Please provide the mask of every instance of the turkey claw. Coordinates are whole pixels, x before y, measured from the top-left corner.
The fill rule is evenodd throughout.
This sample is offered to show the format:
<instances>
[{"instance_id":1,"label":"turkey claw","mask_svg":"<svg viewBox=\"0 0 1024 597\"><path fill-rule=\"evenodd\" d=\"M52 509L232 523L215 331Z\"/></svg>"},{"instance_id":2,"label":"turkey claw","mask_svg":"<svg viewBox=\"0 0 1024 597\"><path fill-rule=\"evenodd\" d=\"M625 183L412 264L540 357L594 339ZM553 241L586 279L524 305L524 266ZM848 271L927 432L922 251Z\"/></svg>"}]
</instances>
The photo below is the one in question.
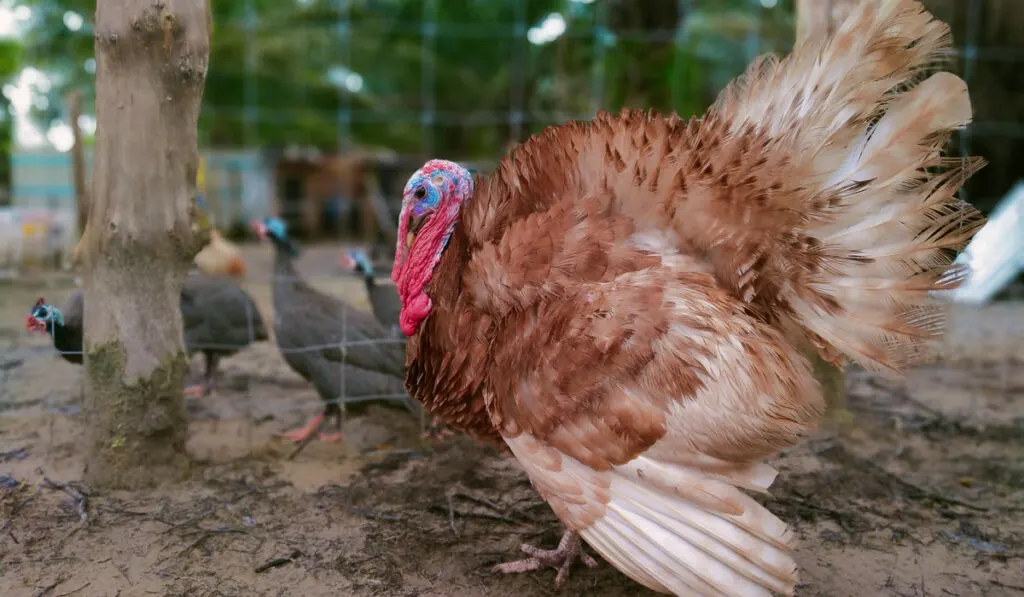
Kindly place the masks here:
<instances>
[{"instance_id":1,"label":"turkey claw","mask_svg":"<svg viewBox=\"0 0 1024 597\"><path fill-rule=\"evenodd\" d=\"M443 426L432 426L422 433L422 440L427 440L440 441L455 435L455 432L448 428Z\"/></svg>"},{"instance_id":2,"label":"turkey claw","mask_svg":"<svg viewBox=\"0 0 1024 597\"><path fill-rule=\"evenodd\" d=\"M555 581L555 587L561 587L567 579L572 565L577 558L590 568L598 566L596 560L584 552L581 547L581 541L578 534L572 531L566 531L557 548L548 550L538 548L529 544L523 544L520 549L531 557L515 561L499 564L493 567L493 571L505 574L526 572L538 570L544 567L552 567L558 571Z\"/></svg>"}]
</instances>

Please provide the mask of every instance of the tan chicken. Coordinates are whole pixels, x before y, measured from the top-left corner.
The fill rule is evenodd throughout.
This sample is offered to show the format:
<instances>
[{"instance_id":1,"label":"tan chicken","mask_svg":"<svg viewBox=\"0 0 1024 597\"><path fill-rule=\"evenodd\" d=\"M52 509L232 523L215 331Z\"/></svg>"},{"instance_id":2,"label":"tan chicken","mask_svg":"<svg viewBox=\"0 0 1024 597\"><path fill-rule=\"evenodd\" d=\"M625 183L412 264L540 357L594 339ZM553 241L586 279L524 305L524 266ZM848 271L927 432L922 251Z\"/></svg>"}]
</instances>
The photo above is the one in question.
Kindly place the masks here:
<instances>
[{"instance_id":1,"label":"tan chicken","mask_svg":"<svg viewBox=\"0 0 1024 597\"><path fill-rule=\"evenodd\" d=\"M416 172L405 186L393 274L402 302L400 325L409 337L406 386L438 421L508 447L567 529L558 549L522 548L531 557L497 567L507 573L554 566L562 583L584 540L625 575L656 591L683 596L743 597L793 593L798 578L788 526L743 491L767 492L777 473L766 461L813 431L823 415L822 395L800 346L812 345L832 363L847 357L873 371L898 373L919 360L943 330L944 315L929 292L958 285L966 271L950 264L984 220L976 210L954 197L961 184L983 164L981 158L957 159L939 154L952 132L972 119L966 84L948 72L919 76L948 50L950 32L914 0L863 2L830 40L811 40L783 61L764 56L724 91L700 121L632 111L549 128L512 152L489 177L477 179L457 164L435 159Z\"/></svg>"},{"instance_id":2,"label":"tan chicken","mask_svg":"<svg viewBox=\"0 0 1024 597\"><path fill-rule=\"evenodd\" d=\"M231 276L242 279L246 276L247 267L237 247L223 238L219 231L215 228L210 231L210 242L194 257L194 262L200 271L208 275Z\"/></svg>"}]
</instances>

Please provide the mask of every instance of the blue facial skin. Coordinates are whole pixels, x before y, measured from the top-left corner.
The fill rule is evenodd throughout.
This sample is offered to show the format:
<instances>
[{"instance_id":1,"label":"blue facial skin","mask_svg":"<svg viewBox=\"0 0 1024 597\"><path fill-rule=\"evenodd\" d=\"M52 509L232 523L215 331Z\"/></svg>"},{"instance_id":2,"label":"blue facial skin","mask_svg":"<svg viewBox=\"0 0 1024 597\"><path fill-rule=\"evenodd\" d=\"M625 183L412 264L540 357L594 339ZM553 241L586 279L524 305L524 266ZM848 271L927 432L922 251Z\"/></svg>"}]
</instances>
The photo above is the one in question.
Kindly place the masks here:
<instances>
[{"instance_id":1,"label":"blue facial skin","mask_svg":"<svg viewBox=\"0 0 1024 597\"><path fill-rule=\"evenodd\" d=\"M285 223L277 217L265 217L263 220L263 225L266 234L276 245L284 250L293 257L299 256L299 248L288 238Z\"/></svg>"},{"instance_id":2,"label":"blue facial skin","mask_svg":"<svg viewBox=\"0 0 1024 597\"><path fill-rule=\"evenodd\" d=\"M64 322L63 316L59 309L50 305L43 304L36 307L31 311L31 316L44 324L46 333L53 334L55 324L63 326Z\"/></svg>"},{"instance_id":3,"label":"blue facial skin","mask_svg":"<svg viewBox=\"0 0 1024 597\"><path fill-rule=\"evenodd\" d=\"M349 254L358 267L364 271L364 273L371 275L374 273L373 266L365 252L357 250L349 252Z\"/></svg>"},{"instance_id":4,"label":"blue facial skin","mask_svg":"<svg viewBox=\"0 0 1024 597\"><path fill-rule=\"evenodd\" d=\"M424 175L415 175L407 184L407 194L411 194L416 198L412 206L412 211L415 216L420 216L437 208L441 198L439 190L429 183ZM426 194L421 198L415 197L416 193L421 189Z\"/></svg>"},{"instance_id":5,"label":"blue facial skin","mask_svg":"<svg viewBox=\"0 0 1024 597\"><path fill-rule=\"evenodd\" d=\"M287 239L286 225L278 218L274 217L268 217L264 219L264 225L268 233L276 237L281 240Z\"/></svg>"}]
</instances>

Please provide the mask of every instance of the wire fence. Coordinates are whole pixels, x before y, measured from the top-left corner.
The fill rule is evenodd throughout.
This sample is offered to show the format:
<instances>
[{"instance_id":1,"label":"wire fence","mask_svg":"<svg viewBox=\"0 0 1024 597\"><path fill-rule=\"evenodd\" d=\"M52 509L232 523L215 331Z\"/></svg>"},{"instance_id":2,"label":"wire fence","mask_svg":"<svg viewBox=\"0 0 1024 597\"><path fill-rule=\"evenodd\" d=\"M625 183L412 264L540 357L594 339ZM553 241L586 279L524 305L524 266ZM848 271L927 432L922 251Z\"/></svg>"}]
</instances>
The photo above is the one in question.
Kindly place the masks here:
<instances>
[{"instance_id":1,"label":"wire fence","mask_svg":"<svg viewBox=\"0 0 1024 597\"><path fill-rule=\"evenodd\" d=\"M495 159L510 145L543 127L627 106L697 115L758 53L788 53L795 37L796 3L788 0L655 0L639 3L616 0L433 0L385 2L338 0L311 0L271 7L256 0L214 5L214 43L199 127L200 142L209 158L208 195L217 197L218 223L226 227L265 213L303 212L305 233L343 239L337 228L317 223L343 219L366 194L368 171L381 170L376 161L349 172L330 159L358 148L382 149L410 158L387 176L386 194L426 157L462 160ZM1017 83L1024 59L1023 22L1009 2L987 0L926 0L925 5L953 28L953 68L970 84L976 115L973 125L958 135L956 153L984 155L991 163L969 181L963 196L988 212L1019 179L1016 159L1024 149L1024 99ZM70 158L61 153L47 164L28 155L14 159L12 198L16 206L72 205ZM73 36L92 48L91 15L83 15L85 23ZM315 158L298 160L288 156L293 148L315 148Z\"/></svg>"},{"instance_id":2,"label":"wire fence","mask_svg":"<svg viewBox=\"0 0 1024 597\"><path fill-rule=\"evenodd\" d=\"M346 236L326 223L358 219L353 208L374 191L393 201L409 173L429 157L494 161L510 145L543 127L625 106L697 114L759 53L790 51L795 35L795 2L784 0L646 0L642 3L619 0L438 0L375 2L332 0L280 3L281 14L254 0L237 3L214 3L214 43L199 127L205 171L200 190L222 229L271 213L287 216L289 229L336 239ZM1024 22L1010 2L979 0L924 0L927 7L951 26L955 45L952 69L969 83L975 111L974 123L957 136L955 152L985 156L990 165L972 178L962 195L988 212L1020 178L1017 162L1024 149L1024 98L1019 85L1024 53ZM26 259L48 264L56 254L68 254L74 242L71 158L65 151L21 150L12 159L12 209L0 214L0 270L20 267ZM338 351L336 395L325 398L327 404L409 401L404 392L365 391L356 383L350 356L401 342L397 337L356 338L347 318L334 336L276 350L282 359ZM65 54L72 56L74 42L92 49L92 15L83 15L86 23L74 33ZM358 148L380 150L350 169L342 159ZM234 350L234 344L193 342L192 350ZM19 366L0 367L5 387ZM85 84L86 106L92 106L91 74ZM247 323L252 341L254 318Z\"/></svg>"},{"instance_id":3,"label":"wire fence","mask_svg":"<svg viewBox=\"0 0 1024 597\"><path fill-rule=\"evenodd\" d=\"M289 277L272 275L268 280L246 280L252 294L234 294L200 286L190 292L192 305L183 308L185 348L193 362L191 378L196 371L195 355L211 352L226 360L213 361L221 378L226 365L233 370L233 384L225 391L222 383L216 383L216 402L228 404L232 417L256 426L257 412L270 412L288 419L298 412L310 417L318 413L307 401L297 405L276 397L273 404L263 404L272 393L258 389L311 387L318 395L321 414L334 404L340 407L340 416L343 421L354 404L378 403L403 408L418 419L421 432L429 429L425 410L404 390L405 338L395 326L376 321L371 311L352 305L354 287L362 285L357 276L343 273L332 276ZM28 335L24 328L11 344L0 343L0 416L77 414L83 406L75 403L75 394L57 378L34 379L42 367L49 370L53 365L32 364L62 358L71 362L85 356L81 347L61 345L63 334L52 326L55 320L81 330L80 307L53 305L54 309L40 311L27 302L20 322L33 313L46 326L48 346L40 346L39 340L24 342ZM296 282L311 282L314 287L331 288L322 292L338 301L337 318L308 320L300 310L288 309L278 313L272 306L275 283L290 285ZM8 309L0 328L13 328L18 320ZM15 395L33 387L37 398ZM265 305L256 305L252 295L264 295ZM295 343L296 329L308 342ZM301 387L292 375L303 378ZM200 387L209 380L203 374ZM232 285L236 282L224 279L223 284Z\"/></svg>"}]
</instances>

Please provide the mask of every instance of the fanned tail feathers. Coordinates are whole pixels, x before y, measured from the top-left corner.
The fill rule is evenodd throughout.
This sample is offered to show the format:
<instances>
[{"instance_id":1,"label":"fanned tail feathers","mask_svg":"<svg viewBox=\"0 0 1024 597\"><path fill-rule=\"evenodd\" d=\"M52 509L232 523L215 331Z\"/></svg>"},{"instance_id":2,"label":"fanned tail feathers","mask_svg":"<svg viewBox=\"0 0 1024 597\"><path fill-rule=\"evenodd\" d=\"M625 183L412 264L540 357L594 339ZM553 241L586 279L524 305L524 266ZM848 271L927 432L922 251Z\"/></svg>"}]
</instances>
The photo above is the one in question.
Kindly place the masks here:
<instances>
[{"instance_id":1,"label":"fanned tail feathers","mask_svg":"<svg viewBox=\"0 0 1024 597\"><path fill-rule=\"evenodd\" d=\"M791 158L779 170L771 213L797 213L789 228L763 233L803 238L803 254L786 256L783 248L761 260L774 259L773 267L788 278L772 301L783 306L825 358L831 358L836 348L872 371L897 372L924 356L925 342L943 333L943 310L929 292L956 287L967 272L951 265L957 251L962 250L984 222L979 212L954 196L967 178L983 166L982 158L954 159L940 155L953 130L967 125L973 116L966 84L952 73L939 72L917 83L920 74L946 54L950 41L949 28L912 0L862 2L830 41L808 41L782 62L764 57L726 90L707 115L705 129L735 139L751 135L769 139L767 150ZM738 273L736 286L753 283L754 273Z\"/></svg>"}]
</instances>

